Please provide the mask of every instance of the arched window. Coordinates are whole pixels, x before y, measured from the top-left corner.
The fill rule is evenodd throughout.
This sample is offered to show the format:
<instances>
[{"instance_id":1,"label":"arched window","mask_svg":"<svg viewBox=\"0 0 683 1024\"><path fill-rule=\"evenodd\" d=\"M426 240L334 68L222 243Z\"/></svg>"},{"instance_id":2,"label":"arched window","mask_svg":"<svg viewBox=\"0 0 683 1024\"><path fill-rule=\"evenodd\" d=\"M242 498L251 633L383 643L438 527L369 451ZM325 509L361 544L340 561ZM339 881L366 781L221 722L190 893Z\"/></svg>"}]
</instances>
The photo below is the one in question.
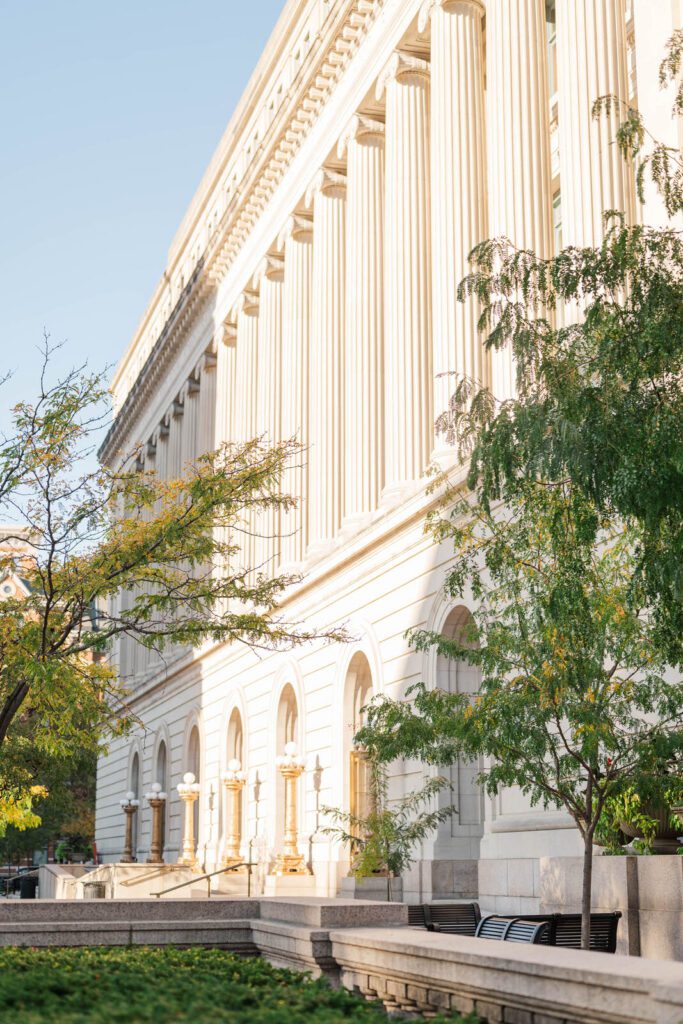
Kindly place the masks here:
<instances>
[{"instance_id":1,"label":"arched window","mask_svg":"<svg viewBox=\"0 0 683 1024\"><path fill-rule=\"evenodd\" d=\"M163 806L161 811L162 819L161 824L162 826L161 833L164 838L164 844L166 844L166 823L168 819L166 809L170 793L168 788L167 765L167 750L165 741L161 740L157 751L155 780L161 787L161 791L167 793L167 799Z\"/></svg>"},{"instance_id":2,"label":"arched window","mask_svg":"<svg viewBox=\"0 0 683 1024\"><path fill-rule=\"evenodd\" d=\"M131 764L129 786L129 791L133 792L135 799L140 799L140 760L137 751L133 757ZM138 825L138 815L140 812L138 809L138 813L134 814L132 818L132 854L134 859L137 859Z\"/></svg>"},{"instance_id":3,"label":"arched window","mask_svg":"<svg viewBox=\"0 0 683 1024\"><path fill-rule=\"evenodd\" d=\"M451 792L444 791L439 795L443 805L454 804L457 809L451 819L441 824L438 838L472 839L474 846L469 856L478 857L478 841L482 833L483 813L483 794L476 780L480 767L479 763L458 759L457 763L451 766L450 778L453 788ZM474 695L480 690L481 678L480 669L464 659L453 660L439 654L436 669L436 685L447 692ZM475 649L478 645L472 617L467 607L458 606L449 613L441 632L448 638L457 639L463 646Z\"/></svg>"},{"instance_id":4,"label":"arched window","mask_svg":"<svg viewBox=\"0 0 683 1024\"><path fill-rule=\"evenodd\" d=\"M244 761L244 749L242 717L238 708L234 708L229 718L226 741L226 768L230 766L230 761L238 761L242 769L246 768ZM243 824L244 820L244 802L246 790L246 785L241 791L241 798L239 802L239 833L242 843L244 840Z\"/></svg>"},{"instance_id":5,"label":"arched window","mask_svg":"<svg viewBox=\"0 0 683 1024\"><path fill-rule=\"evenodd\" d=\"M198 726L194 725L191 731L188 744L188 765L187 770L193 773L197 783L201 783L201 751L200 736ZM202 800L202 795L200 790L200 796L194 803L193 809L194 817L194 832L195 840L199 846L200 804Z\"/></svg>"},{"instance_id":6,"label":"arched window","mask_svg":"<svg viewBox=\"0 0 683 1024\"><path fill-rule=\"evenodd\" d=\"M373 690L371 669L367 658L361 651L352 656L345 682L344 717L344 758L346 769L345 789L350 813L359 817L366 817L370 811L372 798L371 791L369 765L365 751L356 744L354 737L364 723L365 718L364 709L371 699Z\"/></svg>"},{"instance_id":7,"label":"arched window","mask_svg":"<svg viewBox=\"0 0 683 1024\"><path fill-rule=\"evenodd\" d=\"M298 706L295 692L291 684L286 684L281 693L278 706L275 757L284 754L286 744L292 742L300 747ZM284 837L284 824L286 816L286 787L281 773L277 770L275 791L276 801L275 812L276 834L276 841L279 846Z\"/></svg>"}]
</instances>

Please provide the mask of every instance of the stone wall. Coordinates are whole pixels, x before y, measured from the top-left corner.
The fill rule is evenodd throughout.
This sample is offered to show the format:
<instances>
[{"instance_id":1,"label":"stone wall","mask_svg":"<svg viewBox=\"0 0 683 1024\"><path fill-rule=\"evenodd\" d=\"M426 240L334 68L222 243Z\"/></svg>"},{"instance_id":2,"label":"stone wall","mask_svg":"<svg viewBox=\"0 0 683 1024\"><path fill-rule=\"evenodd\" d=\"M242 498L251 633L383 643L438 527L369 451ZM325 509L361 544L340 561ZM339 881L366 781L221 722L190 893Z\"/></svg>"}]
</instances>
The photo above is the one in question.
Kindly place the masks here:
<instances>
[{"instance_id":1,"label":"stone wall","mask_svg":"<svg viewBox=\"0 0 683 1024\"><path fill-rule=\"evenodd\" d=\"M683 960L683 856L595 856L593 868L593 910L604 912L620 910L623 916L619 926L618 952L648 958ZM479 901L483 911L506 913L581 912L582 857L530 857L479 861Z\"/></svg>"}]
</instances>

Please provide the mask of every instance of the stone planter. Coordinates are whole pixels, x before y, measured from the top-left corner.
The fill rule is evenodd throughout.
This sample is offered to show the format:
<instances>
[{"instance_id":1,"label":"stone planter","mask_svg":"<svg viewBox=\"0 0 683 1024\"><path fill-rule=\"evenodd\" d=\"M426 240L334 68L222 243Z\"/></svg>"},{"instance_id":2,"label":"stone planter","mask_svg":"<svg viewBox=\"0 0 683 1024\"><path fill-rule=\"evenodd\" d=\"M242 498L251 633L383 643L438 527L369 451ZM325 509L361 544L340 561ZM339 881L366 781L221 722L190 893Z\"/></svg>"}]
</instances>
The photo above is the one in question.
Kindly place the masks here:
<instances>
[{"instance_id":1,"label":"stone planter","mask_svg":"<svg viewBox=\"0 0 683 1024\"><path fill-rule=\"evenodd\" d=\"M652 845L652 854L675 854L680 845L678 836L683 834L683 828L676 829L671 827L669 820L671 813L679 814L683 808L672 808L662 805L658 807L650 805L643 805L644 813L658 821L658 827ZM631 838L643 838L642 832L632 825L625 822L619 822L620 828L625 835Z\"/></svg>"}]
</instances>

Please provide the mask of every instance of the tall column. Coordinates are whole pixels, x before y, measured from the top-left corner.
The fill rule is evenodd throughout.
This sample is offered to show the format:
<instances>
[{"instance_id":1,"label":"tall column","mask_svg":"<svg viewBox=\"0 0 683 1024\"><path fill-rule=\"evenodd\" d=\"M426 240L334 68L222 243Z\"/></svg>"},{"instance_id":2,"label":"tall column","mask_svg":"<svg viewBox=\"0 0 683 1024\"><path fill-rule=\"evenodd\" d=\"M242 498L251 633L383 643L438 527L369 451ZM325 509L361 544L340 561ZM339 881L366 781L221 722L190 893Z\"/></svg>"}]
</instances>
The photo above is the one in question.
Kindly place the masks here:
<instances>
[{"instance_id":1,"label":"tall column","mask_svg":"<svg viewBox=\"0 0 683 1024\"><path fill-rule=\"evenodd\" d=\"M233 312L237 325L236 380L236 393L237 399L234 404L230 430L231 436L237 444L244 444L253 439L257 434L258 368L258 317L259 307L258 296L250 291L245 291L239 300ZM245 525L250 534L244 536L242 547L242 564L244 568L253 568L255 564L256 547L254 532L255 528L254 517Z\"/></svg>"},{"instance_id":2,"label":"tall column","mask_svg":"<svg viewBox=\"0 0 683 1024\"><path fill-rule=\"evenodd\" d=\"M631 165L624 160L615 142L616 131L625 115L616 107L608 117L592 118L591 111L594 101L602 95L613 94L624 99L628 98L627 54L624 0L557 0L557 53L559 88L559 134L563 245L598 246L604 237L603 212L613 209L625 212L628 223L634 221L633 175Z\"/></svg>"},{"instance_id":3,"label":"tall column","mask_svg":"<svg viewBox=\"0 0 683 1024\"><path fill-rule=\"evenodd\" d=\"M309 384L312 284L313 225L309 219L293 215L278 239L278 248L284 247L284 264L282 382L282 438L294 439L307 448L309 443ZM290 567L303 562L308 541L308 499L310 451L306 450L288 466L283 482L283 492L297 499L297 507L281 514L281 561L283 566Z\"/></svg>"},{"instance_id":4,"label":"tall column","mask_svg":"<svg viewBox=\"0 0 683 1024\"><path fill-rule=\"evenodd\" d=\"M345 397L345 441L344 526L352 528L367 521L378 505L384 481L384 331L383 283L384 183L384 124L358 114L351 121L339 142L338 156L347 155L347 215Z\"/></svg>"},{"instance_id":5,"label":"tall column","mask_svg":"<svg viewBox=\"0 0 683 1024\"><path fill-rule=\"evenodd\" d=\"M221 340L217 347L215 427L215 445L233 441L231 434L233 412L235 401L237 338L237 323L228 319L223 325Z\"/></svg>"},{"instance_id":6,"label":"tall column","mask_svg":"<svg viewBox=\"0 0 683 1024\"><path fill-rule=\"evenodd\" d=\"M487 73L490 236L507 236L516 247L533 250L541 258L550 258L553 250L551 172L545 0L487 0ZM511 350L507 348L491 352L491 382L494 395L502 401L515 395L515 369Z\"/></svg>"},{"instance_id":7,"label":"tall column","mask_svg":"<svg viewBox=\"0 0 683 1024\"><path fill-rule=\"evenodd\" d=\"M309 546L313 554L319 554L329 548L341 526L343 487L345 288L346 177L324 168L317 175L307 193L306 204L313 207L313 272L310 396L311 424L309 467Z\"/></svg>"},{"instance_id":8,"label":"tall column","mask_svg":"<svg viewBox=\"0 0 683 1024\"><path fill-rule=\"evenodd\" d=\"M429 202L429 63L398 51L393 55L378 82L376 92L377 100L386 93L385 308L385 419L386 471L384 499L392 501L423 473L433 448L433 363L431 347L431 268Z\"/></svg>"},{"instance_id":9,"label":"tall column","mask_svg":"<svg viewBox=\"0 0 683 1024\"><path fill-rule=\"evenodd\" d=\"M200 374L200 386L198 400L198 415L196 449L196 455L202 455L214 450L218 442L216 434L217 364L217 355L215 351L209 350L204 353L201 361Z\"/></svg>"},{"instance_id":10,"label":"tall column","mask_svg":"<svg viewBox=\"0 0 683 1024\"><path fill-rule=\"evenodd\" d=\"M257 434L262 435L266 444L275 444L281 440L281 401L282 383L281 370L282 348L282 300L284 273L284 262L280 257L267 256L262 262L257 275L259 279L260 301L258 335L258 371ZM257 528L258 532L256 562L258 569L268 575L273 576L276 555L279 550L279 511L273 507L258 515Z\"/></svg>"},{"instance_id":11,"label":"tall column","mask_svg":"<svg viewBox=\"0 0 683 1024\"><path fill-rule=\"evenodd\" d=\"M423 32L431 19L431 184L433 349L434 353L434 413L437 417L446 411L460 378L466 377L477 386L488 383L487 358L477 329L478 307L472 298L464 304L457 301L457 286L469 271L468 254L487 234L484 67L482 19L485 7L477 0L426 0L419 17L419 29ZM437 438L437 449L444 446Z\"/></svg>"}]
</instances>

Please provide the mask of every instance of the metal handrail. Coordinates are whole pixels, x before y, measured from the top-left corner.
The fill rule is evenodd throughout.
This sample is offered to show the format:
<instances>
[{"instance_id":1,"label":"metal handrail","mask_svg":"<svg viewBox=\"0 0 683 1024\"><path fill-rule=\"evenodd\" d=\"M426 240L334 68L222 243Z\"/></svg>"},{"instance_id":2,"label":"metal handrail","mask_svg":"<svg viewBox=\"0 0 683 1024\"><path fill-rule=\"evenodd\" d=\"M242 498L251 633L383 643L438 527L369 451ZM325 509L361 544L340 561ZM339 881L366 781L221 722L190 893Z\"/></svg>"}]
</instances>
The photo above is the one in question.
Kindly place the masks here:
<instances>
[{"instance_id":1,"label":"metal handrail","mask_svg":"<svg viewBox=\"0 0 683 1024\"><path fill-rule=\"evenodd\" d=\"M165 865L160 865L158 869L149 872L139 877L135 877L121 880L118 884L122 886L131 886L164 874L181 866L174 864L163 864Z\"/></svg>"},{"instance_id":2,"label":"metal handrail","mask_svg":"<svg viewBox=\"0 0 683 1024\"><path fill-rule=\"evenodd\" d=\"M247 867L248 873L248 887L247 896L251 896L251 879L253 862L242 862L193 878L169 888L150 894L155 897L158 898L166 894L201 881L207 880L207 898L211 898L211 880L214 876L238 870L241 867Z\"/></svg>"}]
</instances>

